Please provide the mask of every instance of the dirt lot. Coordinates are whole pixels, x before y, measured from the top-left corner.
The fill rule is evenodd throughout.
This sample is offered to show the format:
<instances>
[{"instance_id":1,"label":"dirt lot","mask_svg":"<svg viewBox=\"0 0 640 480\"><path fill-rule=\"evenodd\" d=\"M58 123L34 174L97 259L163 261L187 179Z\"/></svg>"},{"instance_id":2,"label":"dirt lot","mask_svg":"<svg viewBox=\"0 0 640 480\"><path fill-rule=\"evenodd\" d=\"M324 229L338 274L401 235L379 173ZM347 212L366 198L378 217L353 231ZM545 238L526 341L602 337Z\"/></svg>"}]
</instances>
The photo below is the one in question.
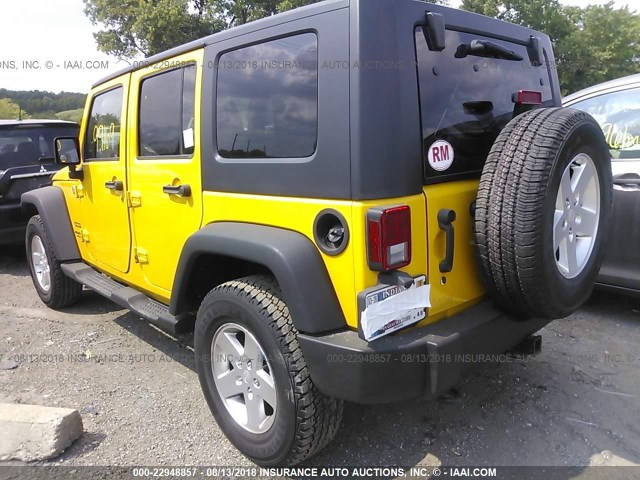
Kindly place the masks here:
<instances>
[{"instance_id":1,"label":"dirt lot","mask_svg":"<svg viewBox=\"0 0 640 480\"><path fill-rule=\"evenodd\" d=\"M419 465L640 465L640 301L598 292L582 310L565 320L554 322L544 329L542 354L525 360L482 365L469 375L450 396L434 401L418 400L384 406L347 405L342 427L334 443L307 463L320 466ZM0 350L5 362L19 360L17 368L0 371L0 402L16 402L76 408L82 413L86 434L54 462L75 465L252 465L233 448L218 428L204 402L194 369L190 335L173 339L136 317L88 291L79 305L63 313L49 310L36 297L21 250L4 250L0 255Z\"/></svg>"}]
</instances>

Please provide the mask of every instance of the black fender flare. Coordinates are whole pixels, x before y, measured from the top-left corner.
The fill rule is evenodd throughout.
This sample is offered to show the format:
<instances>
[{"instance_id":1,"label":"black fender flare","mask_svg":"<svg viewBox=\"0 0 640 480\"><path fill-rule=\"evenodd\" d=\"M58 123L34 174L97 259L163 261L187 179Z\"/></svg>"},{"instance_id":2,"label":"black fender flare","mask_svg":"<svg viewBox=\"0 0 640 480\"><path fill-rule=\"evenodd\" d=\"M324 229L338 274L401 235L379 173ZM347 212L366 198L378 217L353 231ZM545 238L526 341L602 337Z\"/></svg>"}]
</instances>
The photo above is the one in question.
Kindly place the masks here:
<instances>
[{"instance_id":1,"label":"black fender flare","mask_svg":"<svg viewBox=\"0 0 640 480\"><path fill-rule=\"evenodd\" d=\"M50 240L57 259L61 261L72 261L81 259L74 233L69 216L66 203L63 192L59 187L53 186L47 186L24 193L21 197L21 203L23 211L28 211L30 206L36 209L40 216L44 225L45 231Z\"/></svg>"},{"instance_id":2,"label":"black fender flare","mask_svg":"<svg viewBox=\"0 0 640 480\"><path fill-rule=\"evenodd\" d=\"M280 228L253 224L230 222L220 222L207 225L189 237L182 251L175 276L170 304L170 312L174 315L188 313L187 291L189 274L201 255L211 254L235 258L259 264L270 270L278 282L294 323L298 331L308 333L319 333L345 328L346 323L328 272L316 246L305 236L297 232Z\"/></svg>"}]
</instances>

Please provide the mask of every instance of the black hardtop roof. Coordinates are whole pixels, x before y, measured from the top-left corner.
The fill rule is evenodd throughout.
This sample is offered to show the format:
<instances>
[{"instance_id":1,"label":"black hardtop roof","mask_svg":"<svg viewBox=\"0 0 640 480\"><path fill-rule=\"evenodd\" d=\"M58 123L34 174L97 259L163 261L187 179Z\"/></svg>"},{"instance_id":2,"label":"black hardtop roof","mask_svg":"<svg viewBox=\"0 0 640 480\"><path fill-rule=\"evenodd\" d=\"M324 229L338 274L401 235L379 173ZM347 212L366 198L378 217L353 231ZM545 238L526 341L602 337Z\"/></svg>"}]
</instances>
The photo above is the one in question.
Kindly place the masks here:
<instances>
[{"instance_id":1,"label":"black hardtop roof","mask_svg":"<svg viewBox=\"0 0 640 480\"><path fill-rule=\"evenodd\" d=\"M324 1L295 9L258 20L210 35L206 37L184 44L152 56L138 62L140 65L135 64L113 73L103 78L91 87L94 88L121 75L131 72L152 64L225 40L254 32L269 27L282 24L325 12L349 7L349 0L324 0Z\"/></svg>"}]
</instances>

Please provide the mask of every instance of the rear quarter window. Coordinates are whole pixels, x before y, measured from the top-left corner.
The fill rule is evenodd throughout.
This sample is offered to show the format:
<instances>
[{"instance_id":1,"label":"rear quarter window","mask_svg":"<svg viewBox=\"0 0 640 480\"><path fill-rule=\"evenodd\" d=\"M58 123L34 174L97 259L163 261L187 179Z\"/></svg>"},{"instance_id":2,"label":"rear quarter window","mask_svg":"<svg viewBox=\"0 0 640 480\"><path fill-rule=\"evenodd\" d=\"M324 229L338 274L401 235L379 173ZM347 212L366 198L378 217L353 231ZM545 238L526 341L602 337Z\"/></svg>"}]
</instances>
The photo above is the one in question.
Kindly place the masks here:
<instances>
[{"instance_id":1,"label":"rear quarter window","mask_svg":"<svg viewBox=\"0 0 640 480\"><path fill-rule=\"evenodd\" d=\"M219 58L216 108L218 153L224 158L297 158L310 156L316 151L318 112L318 79L317 38L315 33L303 33L242 48L225 53Z\"/></svg>"}]
</instances>

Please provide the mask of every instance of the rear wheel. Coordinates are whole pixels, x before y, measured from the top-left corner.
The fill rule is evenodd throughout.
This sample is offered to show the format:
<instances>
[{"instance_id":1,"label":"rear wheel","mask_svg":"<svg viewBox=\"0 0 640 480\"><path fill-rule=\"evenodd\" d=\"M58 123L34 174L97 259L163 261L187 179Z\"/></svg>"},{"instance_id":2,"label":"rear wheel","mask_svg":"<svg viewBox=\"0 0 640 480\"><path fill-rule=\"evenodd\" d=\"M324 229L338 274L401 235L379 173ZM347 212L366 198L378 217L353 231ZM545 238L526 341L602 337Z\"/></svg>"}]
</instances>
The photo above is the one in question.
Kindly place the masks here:
<instances>
[{"instance_id":1,"label":"rear wheel","mask_svg":"<svg viewBox=\"0 0 640 480\"><path fill-rule=\"evenodd\" d=\"M26 252L33 282L40 299L48 306L55 309L71 306L79 300L83 286L65 275L57 258L43 224L40 216L36 215L29 220L26 230Z\"/></svg>"},{"instance_id":2,"label":"rear wheel","mask_svg":"<svg viewBox=\"0 0 640 480\"><path fill-rule=\"evenodd\" d=\"M580 306L590 294L601 263L604 242L609 228L612 196L612 183L609 151L600 127L591 116L583 112L566 108L548 108L528 112L513 119L503 130L492 147L481 177L476 208L476 239L484 284L495 302L508 311L524 318L535 316L554 319L567 316Z\"/></svg>"},{"instance_id":3,"label":"rear wheel","mask_svg":"<svg viewBox=\"0 0 640 480\"><path fill-rule=\"evenodd\" d=\"M321 450L335 435L341 422L343 402L320 393L312 382L297 339L297 332L274 278L267 276L253 276L225 283L213 289L204 299L198 312L194 340L198 375L207 402L220 428L237 448L259 465L290 465L300 462Z\"/></svg>"}]
</instances>

